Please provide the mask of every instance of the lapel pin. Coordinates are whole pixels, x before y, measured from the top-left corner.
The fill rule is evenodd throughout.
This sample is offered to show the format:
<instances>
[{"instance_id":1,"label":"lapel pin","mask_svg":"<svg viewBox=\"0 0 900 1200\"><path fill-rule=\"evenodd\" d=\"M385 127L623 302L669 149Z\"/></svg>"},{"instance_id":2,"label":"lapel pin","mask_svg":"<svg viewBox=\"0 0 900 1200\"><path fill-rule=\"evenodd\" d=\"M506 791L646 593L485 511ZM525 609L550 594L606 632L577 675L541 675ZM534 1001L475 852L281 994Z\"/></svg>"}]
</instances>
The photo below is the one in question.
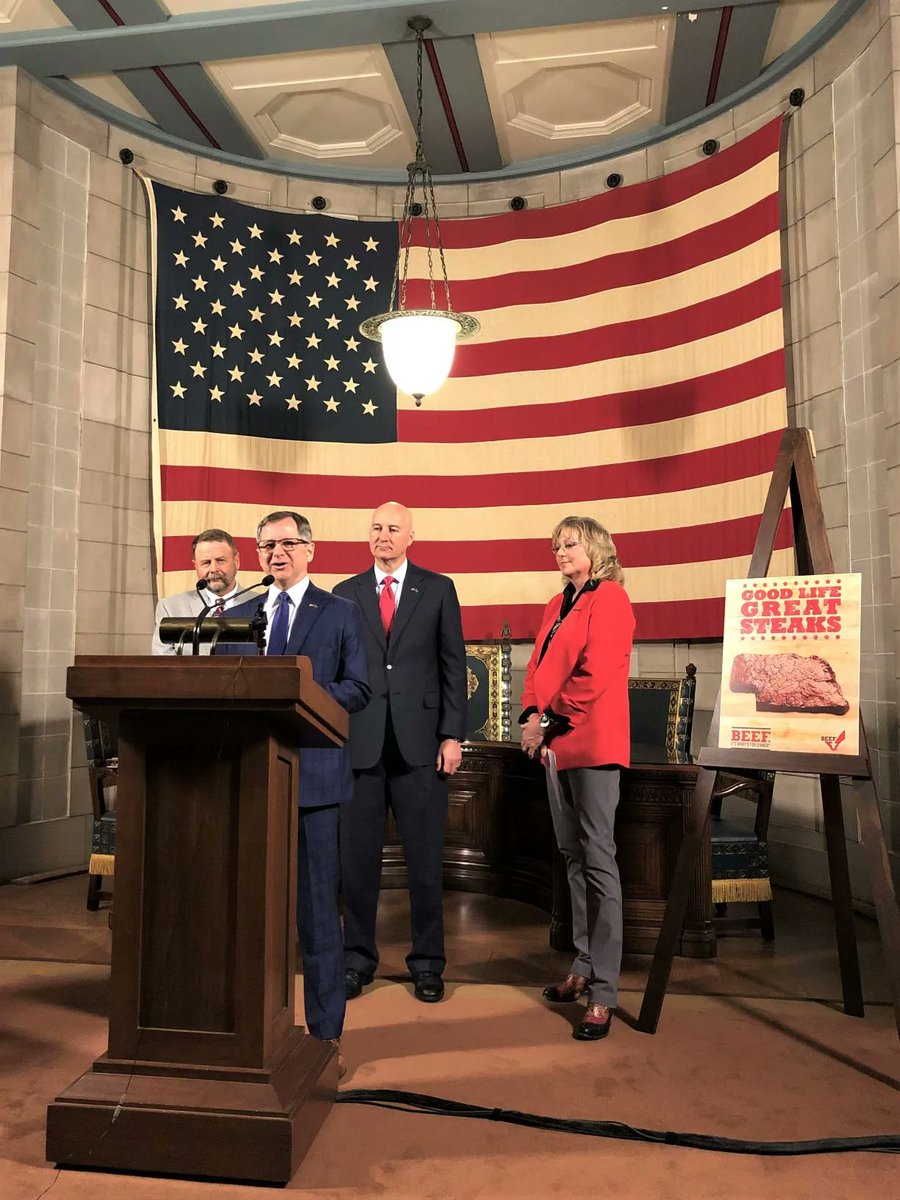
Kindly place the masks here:
<instances>
[{"instance_id":1,"label":"lapel pin","mask_svg":"<svg viewBox=\"0 0 900 1200\"><path fill-rule=\"evenodd\" d=\"M418 589L415 587L411 587L409 591L414 592L418 594Z\"/></svg>"}]
</instances>

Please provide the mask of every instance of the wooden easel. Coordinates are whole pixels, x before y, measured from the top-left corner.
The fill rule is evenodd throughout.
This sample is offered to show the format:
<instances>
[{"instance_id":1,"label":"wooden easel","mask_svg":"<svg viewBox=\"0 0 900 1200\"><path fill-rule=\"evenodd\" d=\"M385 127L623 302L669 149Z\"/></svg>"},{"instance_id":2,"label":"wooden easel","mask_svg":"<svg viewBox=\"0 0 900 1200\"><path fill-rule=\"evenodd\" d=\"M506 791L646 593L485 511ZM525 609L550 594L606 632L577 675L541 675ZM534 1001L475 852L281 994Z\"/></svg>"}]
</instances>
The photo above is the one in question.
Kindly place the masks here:
<instances>
[{"instance_id":1,"label":"wooden easel","mask_svg":"<svg viewBox=\"0 0 900 1200\"><path fill-rule=\"evenodd\" d=\"M853 917L839 776L852 777L864 849L873 886L876 912L890 986L896 1024L900 1037L900 914L893 885L863 725L860 717L859 755L841 757L747 749L718 748L721 692L717 699L707 744L698 756L700 768L669 897L638 1020L638 1029L651 1034L656 1031L688 898L693 869L699 855L719 768L798 772L819 775L844 1006L847 1015L864 1016L864 1009ZM790 491L798 574L833 572L834 568L813 462L810 432L806 429L786 429L783 433L747 577L766 577L786 497Z\"/></svg>"}]
</instances>

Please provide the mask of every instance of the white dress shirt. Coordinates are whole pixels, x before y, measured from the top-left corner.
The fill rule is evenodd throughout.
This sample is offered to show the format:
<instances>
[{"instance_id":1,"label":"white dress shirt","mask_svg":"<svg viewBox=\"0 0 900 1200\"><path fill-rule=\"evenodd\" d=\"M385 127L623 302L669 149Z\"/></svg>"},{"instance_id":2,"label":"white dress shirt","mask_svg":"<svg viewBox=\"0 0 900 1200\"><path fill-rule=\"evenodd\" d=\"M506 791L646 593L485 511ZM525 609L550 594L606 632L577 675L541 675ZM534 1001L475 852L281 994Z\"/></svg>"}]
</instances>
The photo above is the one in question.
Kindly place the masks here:
<instances>
[{"instance_id":1,"label":"white dress shirt","mask_svg":"<svg viewBox=\"0 0 900 1200\"><path fill-rule=\"evenodd\" d=\"M201 597L204 604L210 604L212 610L222 601L226 609L231 606L232 599L241 588L236 579L234 586L226 595L220 596L204 587Z\"/></svg>"},{"instance_id":2,"label":"white dress shirt","mask_svg":"<svg viewBox=\"0 0 900 1200\"><path fill-rule=\"evenodd\" d=\"M383 580L389 575L395 580L392 591L395 602L395 608L399 605L399 601L408 566L408 560L405 558L395 571L389 573L384 571L376 562L374 566L376 581L376 595L379 599L384 586Z\"/></svg>"},{"instance_id":3,"label":"white dress shirt","mask_svg":"<svg viewBox=\"0 0 900 1200\"><path fill-rule=\"evenodd\" d=\"M286 590L292 602L289 608L288 640L298 610L308 587L310 581L308 576L305 577ZM283 590L272 584L268 590L264 607L268 619L267 630L267 645L266 652L268 655L268 632L271 628L278 599Z\"/></svg>"}]
</instances>

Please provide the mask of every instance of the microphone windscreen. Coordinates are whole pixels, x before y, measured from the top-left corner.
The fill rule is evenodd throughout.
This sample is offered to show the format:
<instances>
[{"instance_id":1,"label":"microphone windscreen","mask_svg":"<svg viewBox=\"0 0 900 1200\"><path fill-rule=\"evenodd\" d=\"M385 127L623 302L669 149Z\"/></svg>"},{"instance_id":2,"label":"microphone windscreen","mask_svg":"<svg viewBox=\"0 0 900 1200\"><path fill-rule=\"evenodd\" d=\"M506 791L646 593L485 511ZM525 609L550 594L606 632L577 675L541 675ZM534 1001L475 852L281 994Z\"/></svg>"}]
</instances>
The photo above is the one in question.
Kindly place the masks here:
<instances>
[{"instance_id":1,"label":"microphone windscreen","mask_svg":"<svg viewBox=\"0 0 900 1200\"><path fill-rule=\"evenodd\" d=\"M197 593L200 593L206 589L207 581L204 577L203 579L198 579L196 586Z\"/></svg>"},{"instance_id":2,"label":"microphone windscreen","mask_svg":"<svg viewBox=\"0 0 900 1200\"><path fill-rule=\"evenodd\" d=\"M261 581L261 586L269 587L274 583L275 577L270 574L266 574Z\"/></svg>"}]
</instances>

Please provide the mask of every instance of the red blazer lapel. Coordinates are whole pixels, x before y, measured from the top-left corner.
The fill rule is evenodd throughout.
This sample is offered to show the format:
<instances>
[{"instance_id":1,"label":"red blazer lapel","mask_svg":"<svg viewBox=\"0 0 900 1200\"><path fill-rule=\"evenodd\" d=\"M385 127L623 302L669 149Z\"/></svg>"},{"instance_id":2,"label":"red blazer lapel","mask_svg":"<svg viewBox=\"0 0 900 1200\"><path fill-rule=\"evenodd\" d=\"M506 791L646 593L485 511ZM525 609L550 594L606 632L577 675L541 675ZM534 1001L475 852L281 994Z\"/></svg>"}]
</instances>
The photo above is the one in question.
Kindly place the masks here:
<instances>
[{"instance_id":1,"label":"red blazer lapel","mask_svg":"<svg viewBox=\"0 0 900 1200\"><path fill-rule=\"evenodd\" d=\"M558 629L542 661L535 671L535 688L538 706L542 711L552 704L553 699L575 668L578 657L585 645L584 626L586 615L585 600L589 606L592 593L579 598ZM552 627L552 620L547 630Z\"/></svg>"}]
</instances>

